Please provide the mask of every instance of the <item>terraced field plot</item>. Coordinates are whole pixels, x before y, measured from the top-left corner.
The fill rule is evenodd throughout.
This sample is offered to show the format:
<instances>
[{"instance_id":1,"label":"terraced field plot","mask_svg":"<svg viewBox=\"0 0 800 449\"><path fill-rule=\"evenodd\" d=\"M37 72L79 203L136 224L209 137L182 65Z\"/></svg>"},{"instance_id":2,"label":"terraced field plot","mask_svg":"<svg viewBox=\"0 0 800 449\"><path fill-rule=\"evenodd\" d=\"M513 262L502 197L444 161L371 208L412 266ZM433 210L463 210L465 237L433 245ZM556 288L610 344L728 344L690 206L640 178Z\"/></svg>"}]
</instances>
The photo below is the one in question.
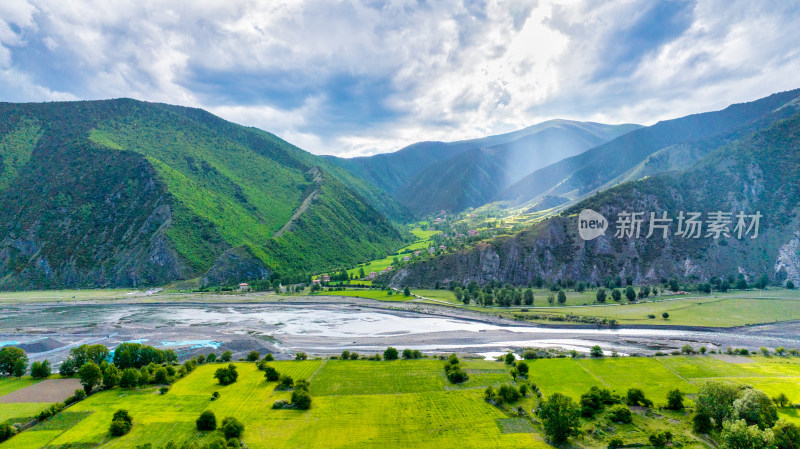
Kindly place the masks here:
<instances>
[{"instance_id":1,"label":"terraced field plot","mask_svg":"<svg viewBox=\"0 0 800 449\"><path fill-rule=\"evenodd\" d=\"M443 377L443 361L425 359L389 361L297 361L270 362L278 371L296 378L310 379L313 402L311 410L271 410L271 404L278 399L289 399L290 392L274 391L275 382L268 382L252 363L237 363L240 379L232 385L221 387L212 376L220 364L203 365L161 396L154 388L139 390L115 389L95 394L52 419L7 441L0 449L71 445L86 447L132 448L148 442L157 447L169 441L206 441L210 434L197 431L194 421L204 409L214 410L218 420L233 415L246 425L244 440L250 448L358 447L487 448L548 447L532 427L482 400L485 386L512 382L506 366L500 362L469 360L461 362L472 379L463 385L453 386ZM538 385L545 396L559 391L577 398L593 385L604 386L622 394L630 387L640 387L656 405L664 404L667 391L677 388L691 395L703 381L714 380L752 385L772 395L784 392L794 402L800 401L800 360L793 358L737 357L727 361L708 356L687 357L580 359L552 359L528 361L531 381ZM619 433L628 441L646 441L649 430L675 427L675 420L685 421L689 415L661 411L655 415L635 415L633 424L619 425ZM121 438L111 438L107 431L113 412L121 408L129 410L135 421L131 433ZM684 447L702 447L689 433L682 435ZM791 420L800 420L795 409L782 409L781 416ZM591 447L600 446L604 439L580 441ZM536 403L529 397L519 404L530 410ZM220 392L220 399L211 402L212 392Z\"/></svg>"}]
</instances>

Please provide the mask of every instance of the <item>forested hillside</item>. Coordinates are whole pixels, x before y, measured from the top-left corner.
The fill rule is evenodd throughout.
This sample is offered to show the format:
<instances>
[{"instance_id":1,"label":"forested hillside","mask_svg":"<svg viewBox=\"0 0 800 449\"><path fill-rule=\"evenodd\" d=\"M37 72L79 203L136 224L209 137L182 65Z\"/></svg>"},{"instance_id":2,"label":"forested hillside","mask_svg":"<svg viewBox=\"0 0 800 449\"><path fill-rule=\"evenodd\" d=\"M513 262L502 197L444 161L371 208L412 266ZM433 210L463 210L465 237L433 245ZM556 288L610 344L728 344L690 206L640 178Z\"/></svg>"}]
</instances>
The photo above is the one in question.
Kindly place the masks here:
<instances>
[{"instance_id":1,"label":"forested hillside","mask_svg":"<svg viewBox=\"0 0 800 449\"><path fill-rule=\"evenodd\" d=\"M428 286L452 281L466 283L473 281L484 284L494 279L518 285L531 283L538 278L554 281L567 279L600 283L607 278L630 278L637 284L656 282L673 277L699 281L707 280L712 276L745 275L749 282L765 274L772 283L780 284L786 280L800 281L800 170L800 113L777 122L744 138L720 147L688 170L653 176L640 181L625 183L584 200L558 216L539 223L527 230L481 243L474 247L410 265L386 279L395 285ZM708 226L709 214L719 211L731 214L727 227L730 237L708 237L708 227L703 227L700 238L687 238L677 235L677 217L681 211L701 213ZM584 209L599 211L609 222L605 235L586 241L578 236L578 213ZM640 236L615 236L616 225L623 212L643 212ZM740 238L735 230L738 212L762 215L755 239L753 231ZM660 218L665 211L673 221L665 239L659 230L647 239L651 212ZM745 223L750 228L752 218Z\"/></svg>"},{"instance_id":2,"label":"forested hillside","mask_svg":"<svg viewBox=\"0 0 800 449\"><path fill-rule=\"evenodd\" d=\"M353 174L377 186L392 195L412 212L420 216L441 210L456 212L492 201L499 192L533 171L594 147L640 127L632 124L612 125L564 120L551 120L514 132L477 139L452 142L420 142L392 153L348 159L328 157L330 161L348 170Z\"/></svg>"},{"instance_id":3,"label":"forested hillside","mask_svg":"<svg viewBox=\"0 0 800 449\"><path fill-rule=\"evenodd\" d=\"M382 192L350 174L263 131L238 126L200 110L123 99L103 101L36 104L0 104L0 204L6 206L0 210L0 286L7 288L36 288L151 285L204 276L207 282L228 282L271 275L289 277L355 263L396 249L404 239L378 208L398 219L406 212Z\"/></svg>"}]
</instances>

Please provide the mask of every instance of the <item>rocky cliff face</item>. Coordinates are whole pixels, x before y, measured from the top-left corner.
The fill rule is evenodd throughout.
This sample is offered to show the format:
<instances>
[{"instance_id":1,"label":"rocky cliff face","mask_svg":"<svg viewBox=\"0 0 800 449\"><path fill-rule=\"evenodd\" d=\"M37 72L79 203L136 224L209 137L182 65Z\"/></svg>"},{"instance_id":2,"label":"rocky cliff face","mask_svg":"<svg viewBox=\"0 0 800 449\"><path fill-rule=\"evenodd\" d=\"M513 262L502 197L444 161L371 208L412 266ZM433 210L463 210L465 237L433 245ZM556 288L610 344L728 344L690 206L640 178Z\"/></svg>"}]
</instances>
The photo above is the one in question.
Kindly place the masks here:
<instances>
[{"instance_id":1,"label":"rocky cliff face","mask_svg":"<svg viewBox=\"0 0 800 449\"><path fill-rule=\"evenodd\" d=\"M619 186L594 196L565 211L561 216L549 219L511 237L498 238L461 251L411 265L383 278L393 285L429 286L453 281L463 283L474 281L483 284L493 279L517 285L529 284L538 277L551 280L568 279L598 283L609 277L631 277L637 284L652 283L675 276L684 279L702 281L714 276L743 273L750 281L765 273L773 283L783 283L787 278L800 283L800 154L800 115L796 115L734 144L722 147L686 172L658 176ZM658 217L665 212L675 220L680 211L702 212L705 225L700 239L689 239L675 235L677 223L673 221L666 239L658 233L647 239L651 211ZM578 215L584 208L600 212L611 225L604 235L592 240L583 240L578 234ZM615 223L624 211L645 213L640 237L615 238ZM748 214L761 213L758 238L750 238L753 234L739 238L734 231L738 211ZM731 237L707 238L709 214L717 211L730 213L732 222L728 226Z\"/></svg>"}]
</instances>

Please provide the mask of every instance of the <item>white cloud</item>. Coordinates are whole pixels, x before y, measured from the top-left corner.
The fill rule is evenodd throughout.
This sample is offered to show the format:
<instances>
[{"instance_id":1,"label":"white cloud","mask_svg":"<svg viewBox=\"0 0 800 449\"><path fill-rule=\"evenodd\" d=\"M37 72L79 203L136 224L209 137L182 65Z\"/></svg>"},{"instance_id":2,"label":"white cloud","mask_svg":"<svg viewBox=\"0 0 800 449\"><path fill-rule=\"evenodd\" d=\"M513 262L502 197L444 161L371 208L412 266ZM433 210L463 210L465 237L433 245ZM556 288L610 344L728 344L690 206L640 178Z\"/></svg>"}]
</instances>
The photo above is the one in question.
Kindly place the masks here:
<instances>
[{"instance_id":1,"label":"white cloud","mask_svg":"<svg viewBox=\"0 0 800 449\"><path fill-rule=\"evenodd\" d=\"M641 0L609 2L545 0L472 4L456 0L444 0L421 5L402 0L379 3L308 0L264 2L256 0L198 1L6 0L0 3L0 101L36 101L56 99L130 97L206 108L224 118L270 131L312 152L354 155L390 151L420 140L456 140L509 131L557 116L570 119L646 123L721 107L796 87L800 57L800 13L794 2L765 3L718 1L664 3ZM654 8L678 9L677 19L690 18L686 27L652 15ZM636 27L653 19L654 26ZM666 35L657 34L663 24Z\"/></svg>"}]
</instances>

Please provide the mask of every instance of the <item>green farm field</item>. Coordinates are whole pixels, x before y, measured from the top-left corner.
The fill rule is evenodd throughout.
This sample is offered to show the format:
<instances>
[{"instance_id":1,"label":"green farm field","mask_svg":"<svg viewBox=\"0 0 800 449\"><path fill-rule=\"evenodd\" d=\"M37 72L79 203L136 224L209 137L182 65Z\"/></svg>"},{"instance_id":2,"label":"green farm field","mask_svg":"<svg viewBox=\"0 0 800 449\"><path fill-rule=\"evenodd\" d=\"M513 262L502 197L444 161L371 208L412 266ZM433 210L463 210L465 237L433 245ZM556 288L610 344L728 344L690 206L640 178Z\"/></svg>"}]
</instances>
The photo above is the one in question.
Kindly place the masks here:
<instances>
[{"instance_id":1,"label":"green farm field","mask_svg":"<svg viewBox=\"0 0 800 449\"><path fill-rule=\"evenodd\" d=\"M307 411L270 409L272 401L289 398L290 392L274 391L276 382L267 382L253 363L238 363L239 381L229 386L219 386L212 374L220 365L201 365L193 373L175 383L167 393L161 396L154 387L140 390L113 389L95 394L71 408L0 445L0 449L17 448L68 447L134 448L147 442L159 447L170 441L209 441L210 434L196 431L194 420L206 409L214 411L218 420L233 415L247 426L242 440L251 448L281 447L482 448L548 447L529 418L515 416L482 400L484 388L513 382L506 366L500 362L473 360L461 361L471 380L459 386L449 384L444 377L442 360L424 359L389 361L354 361L324 360L270 362L281 373L311 381L312 408ZM529 382L537 384L545 396L559 391L576 399L595 384L623 395L628 388L639 387L658 407L664 404L667 391L677 388L688 394L688 403L702 383L710 380L752 385L771 395L786 394L793 403L800 402L800 359L784 357L736 357L707 355L686 357L578 359L543 359L527 361L530 368ZM633 423L619 426L618 433L628 443L644 443L653 429L676 429L684 447L706 447L688 432L689 413L661 411L657 413L635 413ZM119 438L111 438L107 429L115 409L127 409L135 419L131 433ZM605 440L587 431L577 442L584 447L605 447ZM529 396L512 405L531 411L537 400ZM779 409L782 417L797 422L796 409ZM211 402L211 394L217 390L222 396ZM583 427L592 427L588 420Z\"/></svg>"}]
</instances>

